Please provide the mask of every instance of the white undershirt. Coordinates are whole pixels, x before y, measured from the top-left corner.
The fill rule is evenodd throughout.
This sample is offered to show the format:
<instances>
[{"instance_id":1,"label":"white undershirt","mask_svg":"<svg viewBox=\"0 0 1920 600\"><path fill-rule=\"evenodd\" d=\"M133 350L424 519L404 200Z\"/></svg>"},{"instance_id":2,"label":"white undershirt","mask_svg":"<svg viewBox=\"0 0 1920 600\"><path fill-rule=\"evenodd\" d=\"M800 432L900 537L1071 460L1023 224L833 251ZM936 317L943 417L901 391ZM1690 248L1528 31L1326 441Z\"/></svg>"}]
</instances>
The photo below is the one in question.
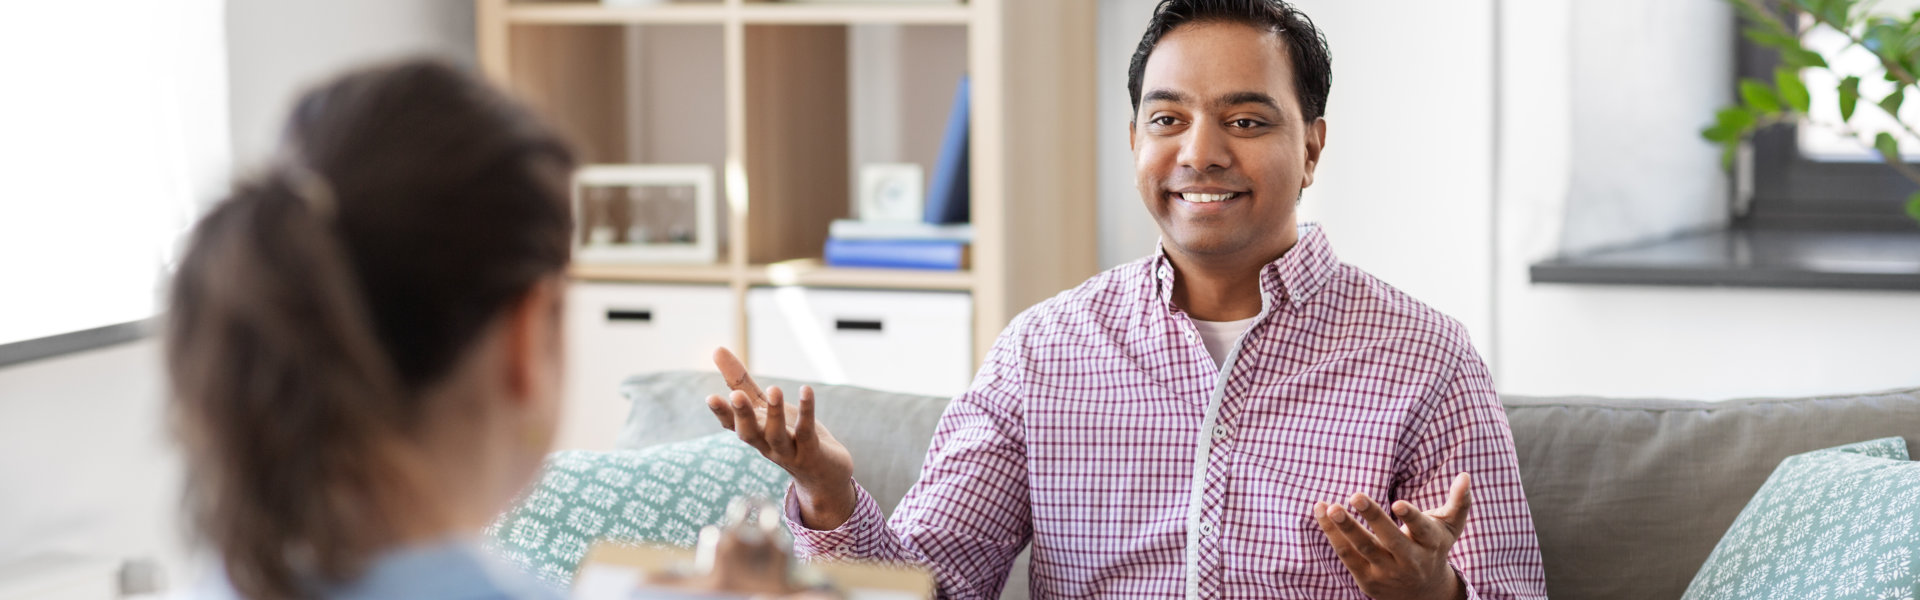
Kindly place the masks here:
<instances>
[{"instance_id":1,"label":"white undershirt","mask_svg":"<svg viewBox=\"0 0 1920 600\"><path fill-rule=\"evenodd\" d=\"M1226 322L1216 322L1193 319L1193 323L1196 327L1206 349L1216 363L1216 367L1224 369L1224 361L1239 337L1252 323L1258 316L1241 320Z\"/></svg>"}]
</instances>

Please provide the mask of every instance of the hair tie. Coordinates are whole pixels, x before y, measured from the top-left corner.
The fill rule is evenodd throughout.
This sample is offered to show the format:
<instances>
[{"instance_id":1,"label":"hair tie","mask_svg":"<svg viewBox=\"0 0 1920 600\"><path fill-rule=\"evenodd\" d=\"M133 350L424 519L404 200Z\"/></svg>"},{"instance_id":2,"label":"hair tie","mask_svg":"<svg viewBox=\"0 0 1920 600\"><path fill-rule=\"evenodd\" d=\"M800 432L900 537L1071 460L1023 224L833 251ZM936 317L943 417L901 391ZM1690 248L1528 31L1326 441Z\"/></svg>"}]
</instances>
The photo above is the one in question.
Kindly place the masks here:
<instances>
[{"instance_id":1,"label":"hair tie","mask_svg":"<svg viewBox=\"0 0 1920 600\"><path fill-rule=\"evenodd\" d=\"M294 162L288 164L284 170L291 190L311 211L322 219L331 221L335 216L337 209L337 202L331 186L322 175L300 163Z\"/></svg>"}]
</instances>

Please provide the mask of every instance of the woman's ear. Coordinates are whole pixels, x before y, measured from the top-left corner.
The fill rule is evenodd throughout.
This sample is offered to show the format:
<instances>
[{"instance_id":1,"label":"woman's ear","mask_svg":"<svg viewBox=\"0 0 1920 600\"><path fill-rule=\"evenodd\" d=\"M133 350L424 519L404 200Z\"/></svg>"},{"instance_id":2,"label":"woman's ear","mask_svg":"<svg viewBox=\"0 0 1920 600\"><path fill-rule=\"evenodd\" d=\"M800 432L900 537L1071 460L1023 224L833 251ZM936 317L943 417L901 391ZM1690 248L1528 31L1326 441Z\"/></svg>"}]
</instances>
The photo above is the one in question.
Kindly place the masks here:
<instances>
[{"instance_id":1,"label":"woman's ear","mask_svg":"<svg viewBox=\"0 0 1920 600\"><path fill-rule=\"evenodd\" d=\"M504 372L509 400L523 408L535 405L557 405L560 398L564 364L563 321L565 278L551 277L536 283L506 315L504 342Z\"/></svg>"}]
</instances>

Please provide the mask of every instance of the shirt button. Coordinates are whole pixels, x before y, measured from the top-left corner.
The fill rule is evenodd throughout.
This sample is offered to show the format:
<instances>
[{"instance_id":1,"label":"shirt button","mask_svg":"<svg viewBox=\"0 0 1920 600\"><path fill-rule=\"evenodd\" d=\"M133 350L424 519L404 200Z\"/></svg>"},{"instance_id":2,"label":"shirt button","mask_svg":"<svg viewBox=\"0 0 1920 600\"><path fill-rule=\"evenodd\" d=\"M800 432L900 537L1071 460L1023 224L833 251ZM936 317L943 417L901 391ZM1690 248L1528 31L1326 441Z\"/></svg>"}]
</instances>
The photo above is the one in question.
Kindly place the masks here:
<instances>
[{"instance_id":1,"label":"shirt button","mask_svg":"<svg viewBox=\"0 0 1920 600\"><path fill-rule=\"evenodd\" d=\"M1209 522L1201 522L1198 527L1198 531L1201 537L1210 537L1213 535L1214 531L1213 525Z\"/></svg>"},{"instance_id":2,"label":"shirt button","mask_svg":"<svg viewBox=\"0 0 1920 600\"><path fill-rule=\"evenodd\" d=\"M1216 441L1224 441L1230 434L1230 430L1225 424L1215 425L1212 431L1212 439Z\"/></svg>"}]
</instances>

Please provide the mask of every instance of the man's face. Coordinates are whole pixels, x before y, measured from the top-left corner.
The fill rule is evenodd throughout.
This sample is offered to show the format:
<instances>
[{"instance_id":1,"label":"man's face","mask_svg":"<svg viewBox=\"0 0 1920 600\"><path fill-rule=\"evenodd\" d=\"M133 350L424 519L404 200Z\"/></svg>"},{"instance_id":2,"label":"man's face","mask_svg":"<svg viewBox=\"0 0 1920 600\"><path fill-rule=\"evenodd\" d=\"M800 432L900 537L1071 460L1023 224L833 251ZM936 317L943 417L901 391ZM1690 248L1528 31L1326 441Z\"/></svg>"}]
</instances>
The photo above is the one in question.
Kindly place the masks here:
<instances>
[{"instance_id":1,"label":"man's face","mask_svg":"<svg viewBox=\"0 0 1920 600\"><path fill-rule=\"evenodd\" d=\"M1197 259L1273 259L1297 241L1294 209L1302 189L1310 185L1325 137L1325 121L1305 122L1294 90L1292 69L1284 41L1274 33L1243 24L1205 23L1180 25L1164 36L1152 52L1141 76L1141 105L1130 126L1130 141L1136 160L1136 185L1145 204L1158 223L1169 252Z\"/></svg>"}]
</instances>

